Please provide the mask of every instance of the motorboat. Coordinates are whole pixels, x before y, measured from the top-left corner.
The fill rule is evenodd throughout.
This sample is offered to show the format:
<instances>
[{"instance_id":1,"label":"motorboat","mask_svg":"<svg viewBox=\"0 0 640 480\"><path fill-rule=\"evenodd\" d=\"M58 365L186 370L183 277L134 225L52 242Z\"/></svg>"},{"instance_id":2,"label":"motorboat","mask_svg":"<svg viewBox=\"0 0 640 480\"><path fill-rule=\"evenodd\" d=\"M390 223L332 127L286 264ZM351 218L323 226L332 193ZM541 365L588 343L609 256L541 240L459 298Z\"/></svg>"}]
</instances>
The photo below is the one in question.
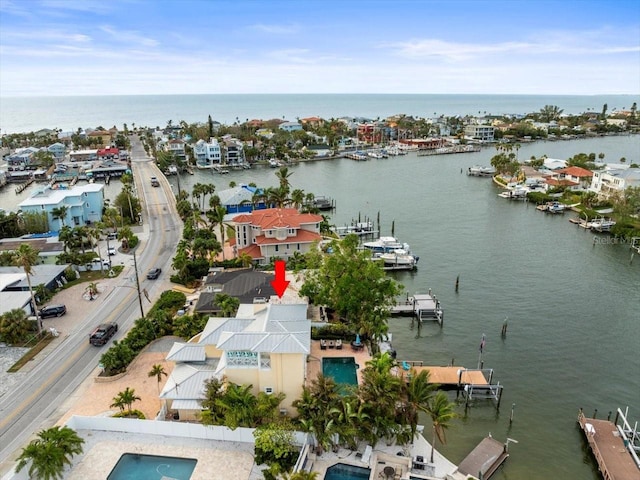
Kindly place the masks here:
<instances>
[{"instance_id":1,"label":"motorboat","mask_svg":"<svg viewBox=\"0 0 640 480\"><path fill-rule=\"evenodd\" d=\"M402 249L406 251L410 251L408 244L399 242L395 237L387 236L382 236L377 239L372 241L364 242L362 245L365 249L370 250L375 253L387 253L391 252L395 250Z\"/></svg>"},{"instance_id":2,"label":"motorboat","mask_svg":"<svg viewBox=\"0 0 640 480\"><path fill-rule=\"evenodd\" d=\"M483 177L488 176L492 176L496 174L495 168L491 166L485 166L475 165L468 168L467 175L472 176Z\"/></svg>"},{"instance_id":3,"label":"motorboat","mask_svg":"<svg viewBox=\"0 0 640 480\"><path fill-rule=\"evenodd\" d=\"M598 232L609 232L616 223L613 219L607 218L601 217L603 218L596 219L591 221L590 230Z\"/></svg>"},{"instance_id":4,"label":"motorboat","mask_svg":"<svg viewBox=\"0 0 640 480\"><path fill-rule=\"evenodd\" d=\"M417 267L419 257L412 255L409 251L402 249L397 249L390 252L375 254L375 258L381 260L384 264L384 268L401 269L413 269Z\"/></svg>"}]
</instances>

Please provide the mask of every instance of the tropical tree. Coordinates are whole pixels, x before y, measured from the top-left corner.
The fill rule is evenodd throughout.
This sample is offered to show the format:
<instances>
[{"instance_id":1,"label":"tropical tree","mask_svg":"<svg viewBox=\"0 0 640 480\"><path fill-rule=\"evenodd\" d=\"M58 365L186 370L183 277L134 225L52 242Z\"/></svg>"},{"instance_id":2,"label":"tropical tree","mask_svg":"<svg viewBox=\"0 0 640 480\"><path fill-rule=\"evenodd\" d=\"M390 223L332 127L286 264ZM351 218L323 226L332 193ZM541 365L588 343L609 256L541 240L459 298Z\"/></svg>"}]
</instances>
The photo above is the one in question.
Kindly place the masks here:
<instances>
[{"instance_id":1,"label":"tropical tree","mask_svg":"<svg viewBox=\"0 0 640 480\"><path fill-rule=\"evenodd\" d=\"M0 339L5 342L11 345L22 343L27 337L31 329L31 325L24 310L20 308L16 308L6 312L0 316Z\"/></svg>"},{"instance_id":2,"label":"tropical tree","mask_svg":"<svg viewBox=\"0 0 640 480\"><path fill-rule=\"evenodd\" d=\"M449 428L451 421L458 416L457 415L454 410L455 404L449 400L446 394L439 390L436 395L431 398L428 407L428 413L432 421L433 434L432 447L430 461L432 464L434 461L434 453L436 440L440 440L440 442L446 444L445 430Z\"/></svg>"},{"instance_id":3,"label":"tropical tree","mask_svg":"<svg viewBox=\"0 0 640 480\"><path fill-rule=\"evenodd\" d=\"M31 276L33 272L32 267L38 263L38 258L39 250L34 249L31 245L23 242L18 248L14 257L16 265L23 268L26 276L31 299L31 306L34 315L37 315L37 307L31 281ZM38 333L41 334L42 328L39 319L37 322Z\"/></svg>"},{"instance_id":4,"label":"tropical tree","mask_svg":"<svg viewBox=\"0 0 640 480\"><path fill-rule=\"evenodd\" d=\"M65 220L68 210L69 212L69 207L65 205L61 205L60 207L57 207L51 210L53 220L59 220L60 222L60 229L64 227L65 225Z\"/></svg>"},{"instance_id":5,"label":"tropical tree","mask_svg":"<svg viewBox=\"0 0 640 480\"><path fill-rule=\"evenodd\" d=\"M436 391L437 385L429 382L429 370L421 370L418 374L412 369L403 390L404 398L402 415L403 417L403 423L409 425L411 434L411 438L414 438L417 430L419 412L429 413L433 395Z\"/></svg>"},{"instance_id":6,"label":"tropical tree","mask_svg":"<svg viewBox=\"0 0 640 480\"><path fill-rule=\"evenodd\" d=\"M85 289L85 294L86 292L89 296L89 300L94 300L95 296L99 293L98 288L98 284L95 282L90 282Z\"/></svg>"},{"instance_id":7,"label":"tropical tree","mask_svg":"<svg viewBox=\"0 0 640 480\"><path fill-rule=\"evenodd\" d=\"M16 472L20 471L30 463L28 473L31 478L37 478L43 480L50 480L61 479L66 465L71 465L71 457L82 453L84 440L73 430L68 427L61 427L57 426L49 429L40 431L37 438L24 447L19 457Z\"/></svg>"},{"instance_id":8,"label":"tropical tree","mask_svg":"<svg viewBox=\"0 0 640 480\"><path fill-rule=\"evenodd\" d=\"M157 381L158 393L159 391L159 386L163 376L167 377L167 374L162 365L158 364L154 364L151 369L148 373L148 377L156 377Z\"/></svg>"},{"instance_id":9,"label":"tropical tree","mask_svg":"<svg viewBox=\"0 0 640 480\"><path fill-rule=\"evenodd\" d=\"M240 300L227 294L221 293L215 294L214 303L220 307L222 316L225 317L230 317L234 316L240 305Z\"/></svg>"},{"instance_id":10,"label":"tropical tree","mask_svg":"<svg viewBox=\"0 0 640 480\"><path fill-rule=\"evenodd\" d=\"M125 410L125 406L128 411L131 411L133 402L141 400L140 396L135 395L135 390L127 386L124 391L119 392L113 399L113 403L109 407L115 407L120 408L121 412Z\"/></svg>"},{"instance_id":11,"label":"tropical tree","mask_svg":"<svg viewBox=\"0 0 640 480\"><path fill-rule=\"evenodd\" d=\"M207 216L211 223L212 228L219 227L220 237L220 242L222 253L223 262L225 259L225 253L224 246L226 237L226 233L225 231L229 224L225 222L226 208L222 206L217 206L211 211L207 212Z\"/></svg>"}]
</instances>

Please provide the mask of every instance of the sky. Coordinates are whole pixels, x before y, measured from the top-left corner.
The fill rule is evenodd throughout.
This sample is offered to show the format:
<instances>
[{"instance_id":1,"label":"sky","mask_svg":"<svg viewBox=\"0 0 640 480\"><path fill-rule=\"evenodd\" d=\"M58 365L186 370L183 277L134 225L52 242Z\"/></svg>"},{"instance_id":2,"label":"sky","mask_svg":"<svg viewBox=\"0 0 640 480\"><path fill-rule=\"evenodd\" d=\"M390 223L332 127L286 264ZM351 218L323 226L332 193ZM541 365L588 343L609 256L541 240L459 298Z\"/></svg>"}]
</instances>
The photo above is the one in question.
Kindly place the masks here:
<instances>
[{"instance_id":1,"label":"sky","mask_svg":"<svg viewBox=\"0 0 640 480\"><path fill-rule=\"evenodd\" d=\"M0 0L0 97L92 95L303 93L556 94L560 95L633 94L640 93L640 1L636 0L385 0Z\"/></svg>"}]
</instances>

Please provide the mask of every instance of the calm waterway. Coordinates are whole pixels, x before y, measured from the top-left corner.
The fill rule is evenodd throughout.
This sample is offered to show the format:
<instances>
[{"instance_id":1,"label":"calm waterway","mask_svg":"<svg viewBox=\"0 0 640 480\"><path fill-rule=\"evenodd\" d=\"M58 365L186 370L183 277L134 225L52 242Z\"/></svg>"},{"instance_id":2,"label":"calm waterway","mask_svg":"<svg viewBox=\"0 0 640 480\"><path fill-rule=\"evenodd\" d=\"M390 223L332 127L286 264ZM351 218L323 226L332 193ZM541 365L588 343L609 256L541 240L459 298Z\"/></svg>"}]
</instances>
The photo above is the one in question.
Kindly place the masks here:
<instances>
[{"instance_id":1,"label":"calm waterway","mask_svg":"<svg viewBox=\"0 0 640 480\"><path fill-rule=\"evenodd\" d=\"M482 360L505 388L499 414L489 403L458 409L463 416L448 432L448 444L440 449L457 464L489 433L502 442L511 437L520 443L510 445L511 457L494 479L599 479L590 457L586 455L576 419L580 406L590 415L597 407L600 418L619 407L630 406L633 418L640 419L640 357L640 257L630 264L629 245L593 244L593 235L567 221L572 214L553 216L534 210L536 206L499 199L490 179L470 177L460 172L475 164L487 164L496 151L489 149L477 153L424 157L413 155L361 162L346 159L304 163L290 167L292 187L335 198L338 207L331 217L337 226L360 216L376 219L379 211L383 234L390 235L393 221L397 238L409 244L420 258L418 271L394 274L410 294L432 288L441 300L445 310L444 328L426 323L419 331L409 318L391 318L390 327L399 359L422 360L427 364L442 365L452 362L471 368L477 367L482 334L487 336ZM638 161L640 136L528 144L519 149L520 159L545 154L553 158L567 158L577 153L605 153L605 160L616 161L625 156L628 162ZM202 171L181 178L181 189L198 182L211 182L221 191L231 182L276 186L275 169L257 168L223 175ZM508 336L502 340L500 332L504 318L508 317ZM509 424L511 405L515 403L513 424ZM458 294L454 288L457 275L461 276ZM177 190L176 177L170 177Z\"/></svg>"},{"instance_id":2,"label":"calm waterway","mask_svg":"<svg viewBox=\"0 0 640 480\"><path fill-rule=\"evenodd\" d=\"M334 198L338 207L331 217L337 226L361 215L375 220L379 211L383 234L389 235L394 221L396 237L409 244L420 259L417 272L394 274L410 294L432 288L445 307L444 328L427 323L418 331L408 318L391 318L390 325L399 359L421 360L434 365L454 363L472 368L477 366L481 336L485 334L484 366L495 370L494 378L506 387L499 414L489 403L458 410L462 416L448 431L448 445L438 447L454 462L458 463L489 433L502 442L511 437L520 443L510 445L511 457L494 479L599 479L575 422L579 406L590 416L597 407L600 418L619 407L630 406L632 419L640 419L640 257L631 263L628 245L593 243L594 236L567 221L571 214L552 216L536 211L533 205L511 202L497 197L498 189L487 179L468 177L463 172L473 164L488 164L496 150L487 149L477 153L426 157L406 156L360 162L345 159L304 163L290 167L292 187ZM624 156L628 163L640 163L640 136L524 144L518 153L521 159L544 155L565 159L577 153L605 153L605 161L616 162ZM212 182L220 192L232 182L276 186L275 171L264 167L222 175L203 170L181 178L181 187L189 189L195 182ZM9 185L0 191L0 206L12 210L28 193L16 196ZM502 340L500 332L505 316L509 321L507 338ZM115 197L120 183L110 185L106 197ZM461 276L459 293L454 292L456 276ZM509 422L511 405L515 403L513 424Z\"/></svg>"}]
</instances>

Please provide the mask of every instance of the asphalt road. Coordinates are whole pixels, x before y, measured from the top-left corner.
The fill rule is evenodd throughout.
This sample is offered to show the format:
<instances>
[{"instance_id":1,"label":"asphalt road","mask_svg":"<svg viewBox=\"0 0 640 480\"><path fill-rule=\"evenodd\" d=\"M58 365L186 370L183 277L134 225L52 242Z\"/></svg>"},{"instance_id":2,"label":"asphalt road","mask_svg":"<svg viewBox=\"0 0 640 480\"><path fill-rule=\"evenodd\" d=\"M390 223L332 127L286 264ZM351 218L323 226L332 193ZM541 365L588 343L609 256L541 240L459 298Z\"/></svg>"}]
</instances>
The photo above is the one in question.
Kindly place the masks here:
<instances>
[{"instance_id":1,"label":"asphalt road","mask_svg":"<svg viewBox=\"0 0 640 480\"><path fill-rule=\"evenodd\" d=\"M36 358L36 365L14 391L7 393L0 400L0 474L6 473L9 466L34 434L43 429L53 426L64 412L61 408L65 401L98 365L100 357L115 339L122 339L135 320L140 317L140 307L135 280L135 271L132 258L121 276L122 282L112 290L103 305L109 307L86 312L88 317L81 327L66 338L44 359ZM146 154L137 137L132 137L131 158L137 193L142 202L144 234L140 235L142 241L136 253L140 288L147 290L152 302L167 288L172 256L181 234L181 222L176 212L170 188L160 171ZM120 327L117 333L105 347L95 347L88 344L88 336L98 324L114 320ZM159 280L146 280L146 272L153 267L163 268ZM160 188L151 186L150 179L153 175L160 179ZM143 297L143 310L150 305Z\"/></svg>"}]
</instances>

